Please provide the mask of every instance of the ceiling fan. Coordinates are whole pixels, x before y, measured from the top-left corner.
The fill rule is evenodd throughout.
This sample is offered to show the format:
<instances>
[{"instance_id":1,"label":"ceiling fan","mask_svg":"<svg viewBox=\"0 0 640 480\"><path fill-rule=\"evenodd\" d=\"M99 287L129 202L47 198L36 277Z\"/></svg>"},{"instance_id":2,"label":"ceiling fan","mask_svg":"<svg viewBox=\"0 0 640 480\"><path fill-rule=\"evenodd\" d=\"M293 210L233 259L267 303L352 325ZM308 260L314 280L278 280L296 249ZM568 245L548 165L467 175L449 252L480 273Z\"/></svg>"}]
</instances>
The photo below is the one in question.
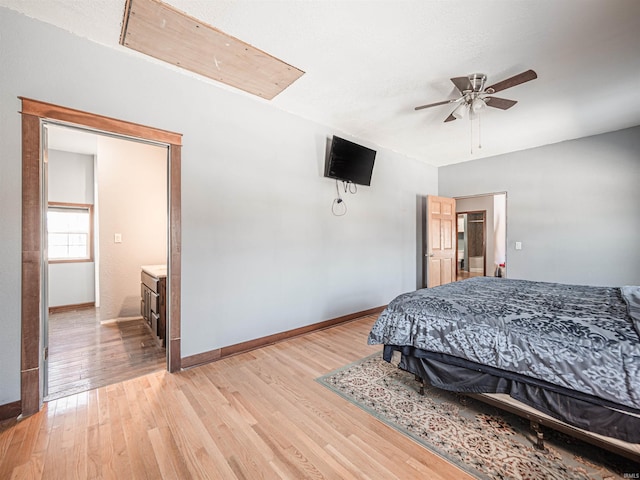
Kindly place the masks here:
<instances>
[{"instance_id":1,"label":"ceiling fan","mask_svg":"<svg viewBox=\"0 0 640 480\"><path fill-rule=\"evenodd\" d=\"M447 104L458 104L451 114L443 122L449 122L459 118L463 118L468 112L477 113L484 108L488 106L505 110L510 108L515 105L517 101L491 96L495 93L538 78L536 72L532 70L528 70L519 74L489 86L485 87L485 83L488 77L484 74L476 73L463 77L450 78L461 95L459 98L434 103L415 107L415 111L436 106Z\"/></svg>"}]
</instances>

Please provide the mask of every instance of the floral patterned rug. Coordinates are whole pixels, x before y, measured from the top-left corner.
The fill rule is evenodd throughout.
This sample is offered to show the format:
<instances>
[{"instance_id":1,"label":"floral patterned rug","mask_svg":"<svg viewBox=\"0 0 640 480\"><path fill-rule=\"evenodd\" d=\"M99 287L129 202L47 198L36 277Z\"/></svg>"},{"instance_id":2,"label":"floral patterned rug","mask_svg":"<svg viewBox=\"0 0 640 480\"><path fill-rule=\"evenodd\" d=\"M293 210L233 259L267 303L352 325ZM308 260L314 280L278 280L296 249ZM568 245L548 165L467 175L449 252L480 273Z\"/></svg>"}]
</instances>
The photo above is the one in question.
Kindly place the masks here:
<instances>
[{"instance_id":1,"label":"floral patterned rug","mask_svg":"<svg viewBox=\"0 0 640 480\"><path fill-rule=\"evenodd\" d=\"M418 393L419 385L412 375L383 360L380 352L317 379L322 384L402 433L478 478L487 479L592 479L605 480L623 478L640 478L640 465L552 430L544 429L546 450L541 451L534 448L535 436L530 430L528 421L468 397L427 386L423 397Z\"/></svg>"}]
</instances>

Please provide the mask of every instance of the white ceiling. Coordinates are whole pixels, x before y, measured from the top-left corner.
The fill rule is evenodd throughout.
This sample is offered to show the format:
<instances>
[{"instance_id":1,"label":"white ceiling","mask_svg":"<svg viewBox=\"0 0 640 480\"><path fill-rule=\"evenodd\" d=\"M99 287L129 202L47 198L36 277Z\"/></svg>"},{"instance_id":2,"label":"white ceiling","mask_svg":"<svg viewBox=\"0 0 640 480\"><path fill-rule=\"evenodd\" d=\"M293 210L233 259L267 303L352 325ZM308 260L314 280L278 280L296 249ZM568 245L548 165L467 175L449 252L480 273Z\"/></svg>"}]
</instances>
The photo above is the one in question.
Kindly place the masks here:
<instances>
[{"instance_id":1,"label":"white ceiling","mask_svg":"<svg viewBox=\"0 0 640 480\"><path fill-rule=\"evenodd\" d=\"M438 166L640 125L640 1L636 0L297 0L169 0L169 4L306 72L300 79L270 102L277 107L334 128L338 134L347 134ZM146 61L159 62L118 44L125 0L0 0L0 4ZM470 121L466 119L443 124L453 107L446 105L414 112L416 106L456 97L450 78L477 72L488 74L488 85L532 68L539 78L496 95L520 102L508 111L488 108L481 118L482 149L470 153ZM204 78L214 88L233 90L239 95L249 95Z\"/></svg>"}]
</instances>

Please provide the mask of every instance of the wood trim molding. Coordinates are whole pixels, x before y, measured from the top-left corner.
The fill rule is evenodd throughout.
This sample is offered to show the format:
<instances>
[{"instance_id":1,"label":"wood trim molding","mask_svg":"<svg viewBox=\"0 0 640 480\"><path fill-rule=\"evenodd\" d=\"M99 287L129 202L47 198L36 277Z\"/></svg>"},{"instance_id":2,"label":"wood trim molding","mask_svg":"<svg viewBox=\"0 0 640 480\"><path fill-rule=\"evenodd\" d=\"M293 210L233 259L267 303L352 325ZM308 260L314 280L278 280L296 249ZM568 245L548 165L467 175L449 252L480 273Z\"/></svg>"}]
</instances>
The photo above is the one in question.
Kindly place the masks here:
<instances>
[{"instance_id":1,"label":"wood trim molding","mask_svg":"<svg viewBox=\"0 0 640 480\"><path fill-rule=\"evenodd\" d=\"M0 422L9 419L18 417L21 413L21 401L20 400L2 405L0 405Z\"/></svg>"},{"instance_id":2,"label":"wood trim molding","mask_svg":"<svg viewBox=\"0 0 640 480\"><path fill-rule=\"evenodd\" d=\"M22 212L22 268L21 291L21 408L23 417L38 412L42 402L40 385L43 376L40 368L41 324L42 300L41 296L42 278L42 210L43 206L41 184L41 120L54 120L113 134L166 144L168 148L168 160L171 174L169 180L169 258L171 273L168 283L171 294L168 319L171 335L167 353L167 368L171 373L181 369L180 344L181 212L181 153L182 135L158 129L55 105L19 96L22 101Z\"/></svg>"},{"instance_id":3,"label":"wood trim molding","mask_svg":"<svg viewBox=\"0 0 640 480\"><path fill-rule=\"evenodd\" d=\"M39 411L40 405L39 379L40 375L39 365L41 301L41 222L42 208L40 182L41 174L40 149L40 120L37 116L22 114L22 269L21 312L21 407L22 415L30 415Z\"/></svg>"},{"instance_id":4,"label":"wood trim molding","mask_svg":"<svg viewBox=\"0 0 640 480\"><path fill-rule=\"evenodd\" d=\"M364 316L377 314L383 311L386 306L382 306L355 313L346 315L332 319L263 337L205 352L182 358L182 368L189 368L216 361L234 355L246 352L269 345L283 341L288 339L348 322Z\"/></svg>"},{"instance_id":5,"label":"wood trim molding","mask_svg":"<svg viewBox=\"0 0 640 480\"><path fill-rule=\"evenodd\" d=\"M22 114L66 122L116 134L155 141L175 145L182 145L182 138L181 134L108 117L85 112L23 97L19 97L22 101Z\"/></svg>"},{"instance_id":6,"label":"wood trim molding","mask_svg":"<svg viewBox=\"0 0 640 480\"><path fill-rule=\"evenodd\" d=\"M169 258L170 266L167 284L169 289L169 316L172 320L168 325L168 339L167 346L169 350L167 370L172 373L179 371L181 366L181 247L181 145L172 145L170 150L169 191L169 213L170 221Z\"/></svg>"},{"instance_id":7,"label":"wood trim molding","mask_svg":"<svg viewBox=\"0 0 640 480\"><path fill-rule=\"evenodd\" d=\"M48 308L49 314L60 313L83 309L94 308L95 306L95 302L88 302L86 303L75 304L65 305L54 306Z\"/></svg>"}]
</instances>

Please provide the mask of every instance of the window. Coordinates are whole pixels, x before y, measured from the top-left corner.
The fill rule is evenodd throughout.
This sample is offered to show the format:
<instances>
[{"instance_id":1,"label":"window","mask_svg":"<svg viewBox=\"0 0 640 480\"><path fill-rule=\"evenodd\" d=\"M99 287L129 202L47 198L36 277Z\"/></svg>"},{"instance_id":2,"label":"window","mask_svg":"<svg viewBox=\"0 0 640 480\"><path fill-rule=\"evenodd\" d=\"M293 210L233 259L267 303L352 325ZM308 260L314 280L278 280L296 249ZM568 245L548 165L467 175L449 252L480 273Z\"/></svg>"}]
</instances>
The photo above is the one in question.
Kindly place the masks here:
<instances>
[{"instance_id":1,"label":"window","mask_svg":"<svg viewBox=\"0 0 640 480\"><path fill-rule=\"evenodd\" d=\"M92 261L93 256L92 219L92 206L81 204L63 204L49 203L47 214L48 246L48 258L50 262Z\"/></svg>"}]
</instances>

